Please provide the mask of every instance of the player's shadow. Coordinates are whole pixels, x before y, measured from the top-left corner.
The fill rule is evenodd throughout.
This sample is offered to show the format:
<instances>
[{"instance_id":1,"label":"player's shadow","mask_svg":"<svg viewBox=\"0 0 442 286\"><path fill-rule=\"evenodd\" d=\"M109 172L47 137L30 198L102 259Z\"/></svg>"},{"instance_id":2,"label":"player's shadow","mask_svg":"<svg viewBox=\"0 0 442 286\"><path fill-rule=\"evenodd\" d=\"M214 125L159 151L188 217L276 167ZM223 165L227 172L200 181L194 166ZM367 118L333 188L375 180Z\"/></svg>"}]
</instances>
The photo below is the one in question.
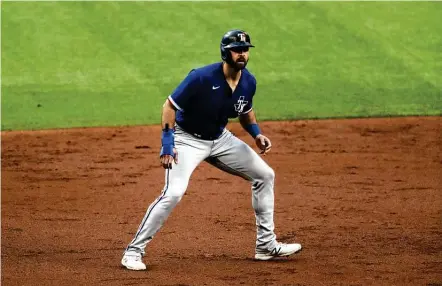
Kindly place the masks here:
<instances>
[{"instance_id":1,"label":"player's shadow","mask_svg":"<svg viewBox=\"0 0 442 286\"><path fill-rule=\"evenodd\" d=\"M241 260L250 262L255 263L271 264L286 263L292 263L300 260L299 259L299 258L294 256L291 256L287 257L282 257L276 258L269 260L257 260L253 258L244 258L239 260Z\"/></svg>"}]
</instances>

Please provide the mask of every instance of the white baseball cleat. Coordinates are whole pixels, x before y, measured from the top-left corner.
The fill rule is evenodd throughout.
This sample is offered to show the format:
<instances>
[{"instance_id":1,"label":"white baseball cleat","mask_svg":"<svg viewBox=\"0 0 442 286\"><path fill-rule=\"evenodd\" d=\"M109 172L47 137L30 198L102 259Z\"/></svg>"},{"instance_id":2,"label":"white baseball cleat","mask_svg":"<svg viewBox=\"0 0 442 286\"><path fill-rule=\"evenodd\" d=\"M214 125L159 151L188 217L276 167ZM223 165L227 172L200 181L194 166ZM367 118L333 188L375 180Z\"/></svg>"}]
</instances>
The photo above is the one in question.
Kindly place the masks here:
<instances>
[{"instance_id":1,"label":"white baseball cleat","mask_svg":"<svg viewBox=\"0 0 442 286\"><path fill-rule=\"evenodd\" d=\"M255 259L260 260L269 260L278 257L285 257L296 253L302 250L302 248L301 244L296 243L290 244L286 244L277 242L276 247L271 250L262 250L256 249L255 254Z\"/></svg>"},{"instance_id":2,"label":"white baseball cleat","mask_svg":"<svg viewBox=\"0 0 442 286\"><path fill-rule=\"evenodd\" d=\"M121 261L121 264L130 270L146 270L146 265L142 262L142 258L141 254L133 252L127 252L129 253L125 253Z\"/></svg>"}]
</instances>

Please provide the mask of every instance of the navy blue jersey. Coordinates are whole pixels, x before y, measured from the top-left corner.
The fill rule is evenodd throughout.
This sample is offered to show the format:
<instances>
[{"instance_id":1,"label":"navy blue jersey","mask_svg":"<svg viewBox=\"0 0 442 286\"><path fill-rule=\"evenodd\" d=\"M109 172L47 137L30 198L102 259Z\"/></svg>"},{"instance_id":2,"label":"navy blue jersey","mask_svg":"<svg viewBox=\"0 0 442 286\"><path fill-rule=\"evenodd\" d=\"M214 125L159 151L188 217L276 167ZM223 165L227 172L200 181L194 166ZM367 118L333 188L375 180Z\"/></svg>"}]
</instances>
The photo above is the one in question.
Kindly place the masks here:
<instances>
[{"instance_id":1,"label":"navy blue jersey","mask_svg":"<svg viewBox=\"0 0 442 286\"><path fill-rule=\"evenodd\" d=\"M168 98L177 109L176 118L176 122L182 129L195 136L207 140L214 140L220 136L227 124L229 118L235 118L242 114L250 112L252 108L252 102L256 89L256 79L247 69L243 69L238 85L233 93L225 78L222 67L222 63L215 63L199 68L191 70L184 80L183 80Z\"/></svg>"}]
</instances>

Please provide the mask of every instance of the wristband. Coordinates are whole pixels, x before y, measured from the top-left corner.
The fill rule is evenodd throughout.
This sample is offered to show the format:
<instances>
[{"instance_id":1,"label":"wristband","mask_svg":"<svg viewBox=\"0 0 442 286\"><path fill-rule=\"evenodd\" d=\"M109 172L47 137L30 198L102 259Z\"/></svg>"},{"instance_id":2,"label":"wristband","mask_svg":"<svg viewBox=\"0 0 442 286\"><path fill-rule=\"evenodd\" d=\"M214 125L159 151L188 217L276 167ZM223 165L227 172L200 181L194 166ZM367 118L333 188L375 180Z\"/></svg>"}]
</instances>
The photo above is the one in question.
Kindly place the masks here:
<instances>
[{"instance_id":1,"label":"wristband","mask_svg":"<svg viewBox=\"0 0 442 286\"><path fill-rule=\"evenodd\" d=\"M167 155L175 156L173 151L174 145L174 133L173 129L169 129L167 124L165 129L163 129L161 141L162 145L160 156Z\"/></svg>"},{"instance_id":2,"label":"wristband","mask_svg":"<svg viewBox=\"0 0 442 286\"><path fill-rule=\"evenodd\" d=\"M255 124L250 124L245 127L245 130L254 138L255 138L260 134L261 134L260 128L259 128L258 124L254 123Z\"/></svg>"}]
</instances>

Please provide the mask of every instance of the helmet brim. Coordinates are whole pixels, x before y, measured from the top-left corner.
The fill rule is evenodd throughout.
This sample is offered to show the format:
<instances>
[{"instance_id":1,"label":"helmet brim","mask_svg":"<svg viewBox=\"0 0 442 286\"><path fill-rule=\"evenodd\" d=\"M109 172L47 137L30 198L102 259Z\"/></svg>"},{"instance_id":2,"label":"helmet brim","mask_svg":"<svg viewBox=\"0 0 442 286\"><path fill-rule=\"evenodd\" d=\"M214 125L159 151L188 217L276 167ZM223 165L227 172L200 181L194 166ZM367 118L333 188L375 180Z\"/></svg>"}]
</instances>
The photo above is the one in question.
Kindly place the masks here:
<instances>
[{"instance_id":1,"label":"helmet brim","mask_svg":"<svg viewBox=\"0 0 442 286\"><path fill-rule=\"evenodd\" d=\"M234 42L229 44L224 47L225 49L229 49L237 47L255 47L255 46L249 43L245 42Z\"/></svg>"}]
</instances>

